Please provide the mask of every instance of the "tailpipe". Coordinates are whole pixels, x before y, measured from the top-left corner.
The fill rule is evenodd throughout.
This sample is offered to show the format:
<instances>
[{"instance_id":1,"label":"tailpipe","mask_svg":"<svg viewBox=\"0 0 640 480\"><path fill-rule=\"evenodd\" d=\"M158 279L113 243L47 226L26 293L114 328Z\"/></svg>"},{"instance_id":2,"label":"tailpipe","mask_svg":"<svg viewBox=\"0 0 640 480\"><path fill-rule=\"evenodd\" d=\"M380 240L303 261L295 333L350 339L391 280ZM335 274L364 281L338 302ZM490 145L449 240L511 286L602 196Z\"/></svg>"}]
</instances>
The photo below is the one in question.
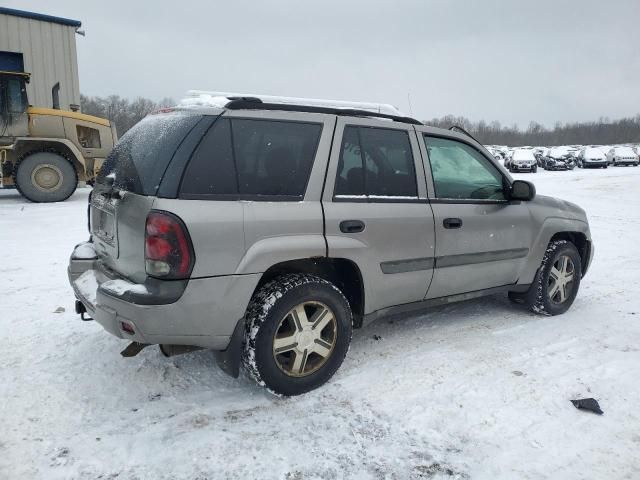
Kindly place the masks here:
<instances>
[{"instance_id":1,"label":"tailpipe","mask_svg":"<svg viewBox=\"0 0 640 480\"><path fill-rule=\"evenodd\" d=\"M159 344L159 347L162 354L166 357L170 357L178 355L184 354L203 349L203 347L186 345Z\"/></svg>"}]
</instances>

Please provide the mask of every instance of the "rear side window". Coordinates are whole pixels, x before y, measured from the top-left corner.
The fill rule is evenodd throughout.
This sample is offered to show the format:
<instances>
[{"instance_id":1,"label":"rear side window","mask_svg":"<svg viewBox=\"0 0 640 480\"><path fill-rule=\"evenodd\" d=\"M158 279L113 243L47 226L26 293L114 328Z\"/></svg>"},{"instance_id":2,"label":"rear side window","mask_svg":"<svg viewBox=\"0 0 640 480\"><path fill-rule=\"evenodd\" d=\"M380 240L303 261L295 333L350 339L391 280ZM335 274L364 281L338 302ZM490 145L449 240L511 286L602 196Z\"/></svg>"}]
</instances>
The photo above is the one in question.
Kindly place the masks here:
<instances>
[{"instance_id":1,"label":"rear side window","mask_svg":"<svg viewBox=\"0 0 640 480\"><path fill-rule=\"evenodd\" d=\"M202 117L195 114L184 112L172 112L168 113L148 116L133 127L122 137L105 161L97 180L100 184L108 174L115 176L114 185L119 188L142 195L155 195L163 175L174 153L184 138Z\"/></svg>"},{"instance_id":2,"label":"rear side window","mask_svg":"<svg viewBox=\"0 0 640 480\"><path fill-rule=\"evenodd\" d=\"M320 124L267 120L241 119L227 119L221 118L211 128L193 155L185 172L181 190L181 196L196 198L203 195L223 195L230 199L241 198L258 199L266 195L271 200L276 197L291 198L301 198L304 194L315 155L322 128Z\"/></svg>"},{"instance_id":3,"label":"rear side window","mask_svg":"<svg viewBox=\"0 0 640 480\"><path fill-rule=\"evenodd\" d=\"M417 197L415 166L408 134L405 130L349 126L344 129L343 140L336 181L335 195L339 197L366 196L374 198L379 197Z\"/></svg>"}]
</instances>

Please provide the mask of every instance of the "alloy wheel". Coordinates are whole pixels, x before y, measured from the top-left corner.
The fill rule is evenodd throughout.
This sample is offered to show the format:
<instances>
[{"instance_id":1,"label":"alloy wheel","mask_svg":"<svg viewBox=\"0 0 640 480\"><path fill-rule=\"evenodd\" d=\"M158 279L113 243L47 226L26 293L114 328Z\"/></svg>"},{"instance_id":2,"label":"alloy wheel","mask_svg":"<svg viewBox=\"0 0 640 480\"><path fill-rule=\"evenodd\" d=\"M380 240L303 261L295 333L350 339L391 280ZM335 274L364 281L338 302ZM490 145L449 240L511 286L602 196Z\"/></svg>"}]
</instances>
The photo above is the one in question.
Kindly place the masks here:
<instances>
[{"instance_id":1,"label":"alloy wheel","mask_svg":"<svg viewBox=\"0 0 640 480\"><path fill-rule=\"evenodd\" d=\"M329 307L319 302L310 301L299 304L289 311L280 322L276 331L273 341L273 355L277 365L285 374L295 377L307 376L319 370L331 356L335 347L337 336L337 325L335 316Z\"/></svg>"},{"instance_id":2,"label":"alloy wheel","mask_svg":"<svg viewBox=\"0 0 640 480\"><path fill-rule=\"evenodd\" d=\"M575 268L573 261L568 255L561 255L554 263L549 273L547 291L550 301L556 304L562 304L570 297L574 286Z\"/></svg>"}]
</instances>

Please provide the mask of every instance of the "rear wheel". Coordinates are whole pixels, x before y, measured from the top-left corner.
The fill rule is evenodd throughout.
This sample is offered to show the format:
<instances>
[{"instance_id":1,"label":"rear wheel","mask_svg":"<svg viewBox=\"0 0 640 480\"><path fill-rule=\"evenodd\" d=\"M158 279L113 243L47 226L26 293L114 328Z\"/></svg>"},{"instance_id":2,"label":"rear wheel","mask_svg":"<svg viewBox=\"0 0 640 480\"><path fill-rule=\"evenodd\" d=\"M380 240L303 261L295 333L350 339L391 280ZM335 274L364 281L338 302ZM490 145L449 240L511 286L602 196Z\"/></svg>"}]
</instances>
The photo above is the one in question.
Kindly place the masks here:
<instances>
[{"instance_id":1,"label":"rear wheel","mask_svg":"<svg viewBox=\"0 0 640 480\"><path fill-rule=\"evenodd\" d=\"M15 177L16 187L23 196L33 202L57 202L65 200L74 193L78 182L77 172L71 162L61 155L55 152L44 151L29 154L19 162Z\"/></svg>"},{"instance_id":2,"label":"rear wheel","mask_svg":"<svg viewBox=\"0 0 640 480\"><path fill-rule=\"evenodd\" d=\"M546 250L540 267L532 284L526 293L509 292L509 298L516 303L523 304L535 312L547 315L557 315L566 312L574 301L578 291L582 274L581 269L581 258L574 244L565 240L557 240L551 242Z\"/></svg>"},{"instance_id":3,"label":"rear wheel","mask_svg":"<svg viewBox=\"0 0 640 480\"><path fill-rule=\"evenodd\" d=\"M349 347L352 331L352 313L346 298L334 285L316 276L303 274L288 274L277 278L263 286L254 296L247 310L245 345L243 355L243 364L250 375L260 384L277 394L289 396L301 394L317 388L329 380L341 365Z\"/></svg>"}]
</instances>

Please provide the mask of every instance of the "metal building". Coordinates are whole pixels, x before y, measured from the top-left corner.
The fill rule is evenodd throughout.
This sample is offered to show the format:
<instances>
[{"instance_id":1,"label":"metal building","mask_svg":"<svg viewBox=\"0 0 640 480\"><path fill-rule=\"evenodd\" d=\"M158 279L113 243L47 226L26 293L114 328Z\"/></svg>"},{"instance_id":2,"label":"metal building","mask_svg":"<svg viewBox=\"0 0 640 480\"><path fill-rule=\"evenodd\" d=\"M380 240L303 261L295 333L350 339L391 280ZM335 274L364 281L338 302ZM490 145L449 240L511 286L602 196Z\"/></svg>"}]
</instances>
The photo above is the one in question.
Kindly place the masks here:
<instances>
[{"instance_id":1,"label":"metal building","mask_svg":"<svg viewBox=\"0 0 640 480\"><path fill-rule=\"evenodd\" d=\"M31 104L37 107L56 107L55 100L59 101L58 108L65 110L80 110L80 94L75 35L81 25L80 21L7 8L0 6L0 71L22 71L31 73L31 80L27 87L28 96Z\"/></svg>"}]
</instances>

